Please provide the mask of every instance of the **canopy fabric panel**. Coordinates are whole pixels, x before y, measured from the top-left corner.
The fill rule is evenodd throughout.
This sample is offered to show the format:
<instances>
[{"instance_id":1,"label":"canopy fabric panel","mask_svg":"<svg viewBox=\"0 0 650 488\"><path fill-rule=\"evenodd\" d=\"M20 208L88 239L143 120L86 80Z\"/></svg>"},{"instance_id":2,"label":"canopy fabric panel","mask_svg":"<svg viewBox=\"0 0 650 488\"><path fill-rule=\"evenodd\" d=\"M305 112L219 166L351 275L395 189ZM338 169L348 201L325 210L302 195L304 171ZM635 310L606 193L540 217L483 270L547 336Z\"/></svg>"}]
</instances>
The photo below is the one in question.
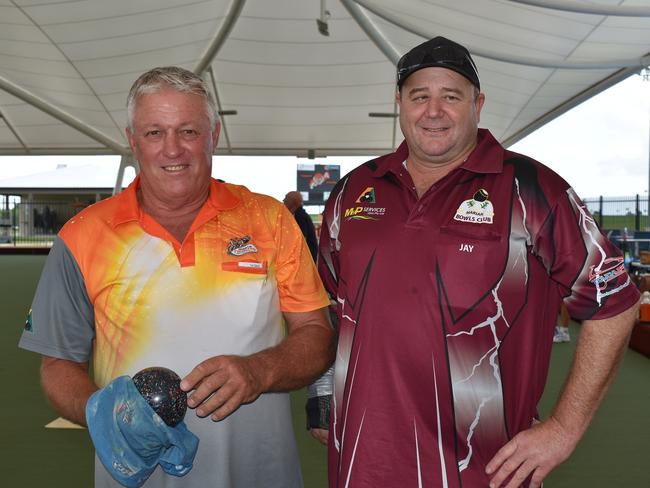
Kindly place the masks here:
<instances>
[{"instance_id":1,"label":"canopy fabric panel","mask_svg":"<svg viewBox=\"0 0 650 488\"><path fill-rule=\"evenodd\" d=\"M486 98L480 125L490 129L501 142L512 143L569 108L646 66L650 49L650 2L607 0L564 3L572 9L557 10L562 2L490 0L301 0L137 0L0 0L0 154L84 154L129 153L124 133L127 90L138 75L154 66L177 65L200 72L217 97L220 109L226 113L217 153L240 154L340 155L377 154L389 151L401 142L395 99L395 62L386 53L400 55L430 36L443 35L466 45L475 56ZM316 19L326 21L328 36L319 33ZM323 8L330 13L321 19Z\"/></svg>"}]
</instances>

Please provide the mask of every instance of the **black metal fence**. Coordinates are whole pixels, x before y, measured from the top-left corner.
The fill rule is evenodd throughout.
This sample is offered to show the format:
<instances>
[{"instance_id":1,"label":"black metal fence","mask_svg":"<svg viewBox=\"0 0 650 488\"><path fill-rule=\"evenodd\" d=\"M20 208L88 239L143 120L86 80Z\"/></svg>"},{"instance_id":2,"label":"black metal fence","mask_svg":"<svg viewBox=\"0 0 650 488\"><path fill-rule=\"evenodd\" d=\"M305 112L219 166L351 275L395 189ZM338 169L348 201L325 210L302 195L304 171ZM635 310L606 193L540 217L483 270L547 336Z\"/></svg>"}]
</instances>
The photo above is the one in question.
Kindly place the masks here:
<instances>
[{"instance_id":1,"label":"black metal fence","mask_svg":"<svg viewBox=\"0 0 650 488\"><path fill-rule=\"evenodd\" d=\"M587 198L583 200L586 205L602 229L606 230L637 231L646 231L650 230L650 222L648 216L648 198L637 195L633 197L609 197Z\"/></svg>"},{"instance_id":2,"label":"black metal fence","mask_svg":"<svg viewBox=\"0 0 650 488\"><path fill-rule=\"evenodd\" d=\"M0 208L0 244L18 246L50 246L62 225L88 204L66 201L20 201L17 197L15 201L5 200ZM650 231L650 220L648 216L648 198L637 195L630 197L609 197L587 198L583 200L601 228L606 231L618 231L631 234L635 231Z\"/></svg>"},{"instance_id":3,"label":"black metal fence","mask_svg":"<svg viewBox=\"0 0 650 488\"><path fill-rule=\"evenodd\" d=\"M8 202L0 211L0 244L12 246L32 247L51 246L54 238L65 222L74 216L87 205L75 202L59 201L35 201L33 202Z\"/></svg>"}]
</instances>

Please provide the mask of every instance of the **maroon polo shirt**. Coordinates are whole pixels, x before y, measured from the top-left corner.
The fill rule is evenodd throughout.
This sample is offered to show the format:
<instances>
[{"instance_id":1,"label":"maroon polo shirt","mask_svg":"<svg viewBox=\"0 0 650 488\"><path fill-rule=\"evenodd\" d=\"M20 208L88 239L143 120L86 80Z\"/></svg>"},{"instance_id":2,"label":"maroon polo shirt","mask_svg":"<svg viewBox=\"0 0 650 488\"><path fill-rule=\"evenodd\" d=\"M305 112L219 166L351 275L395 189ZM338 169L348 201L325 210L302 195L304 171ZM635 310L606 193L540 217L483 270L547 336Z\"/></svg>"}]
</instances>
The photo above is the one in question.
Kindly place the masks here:
<instances>
[{"instance_id":1,"label":"maroon polo shirt","mask_svg":"<svg viewBox=\"0 0 650 488\"><path fill-rule=\"evenodd\" d=\"M338 301L339 335L329 453L330 487L424 486L475 487L489 485L483 469L499 448L517 433L531 425L546 381L554 327L562 297L576 319L604 319L624 311L638 301L638 292L625 272L620 252L602 235L582 202L562 178L536 161L502 148L489 132L480 129L477 146L463 165L449 173L418 199L412 181L403 164L409 154L405 142L393 153L365 163L341 180L328 200L321 232L319 269L330 295Z\"/></svg>"}]
</instances>

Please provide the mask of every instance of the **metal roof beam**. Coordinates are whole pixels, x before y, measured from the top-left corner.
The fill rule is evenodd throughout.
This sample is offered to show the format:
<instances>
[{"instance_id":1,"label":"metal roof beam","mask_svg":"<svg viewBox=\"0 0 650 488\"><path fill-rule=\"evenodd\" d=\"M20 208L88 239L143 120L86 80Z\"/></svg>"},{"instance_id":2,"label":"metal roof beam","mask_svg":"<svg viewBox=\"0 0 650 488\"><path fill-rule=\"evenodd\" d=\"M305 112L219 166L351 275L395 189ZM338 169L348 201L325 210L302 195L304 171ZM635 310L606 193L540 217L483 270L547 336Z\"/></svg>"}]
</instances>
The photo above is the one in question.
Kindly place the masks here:
<instances>
[{"instance_id":1,"label":"metal roof beam","mask_svg":"<svg viewBox=\"0 0 650 488\"><path fill-rule=\"evenodd\" d=\"M401 56L400 52L390 42L380 29L364 11L352 0L341 0L342 4L357 23L366 34L377 47L391 62L396 67ZM392 147L396 148L397 118L397 104L394 100L393 113L394 117L393 121L392 136Z\"/></svg>"},{"instance_id":2,"label":"metal roof beam","mask_svg":"<svg viewBox=\"0 0 650 488\"><path fill-rule=\"evenodd\" d=\"M368 15L352 0L341 0L342 4L365 33L387 58L396 66L401 56L397 49L388 41L386 37Z\"/></svg>"},{"instance_id":3,"label":"metal roof beam","mask_svg":"<svg viewBox=\"0 0 650 488\"><path fill-rule=\"evenodd\" d=\"M623 60L605 60L586 62L569 61L558 59L548 59L511 55L506 55L496 52L478 48L465 44L472 54L480 57L513 64L554 69L611 69L634 68L638 69L650 65L650 57L646 56L638 58ZM365 0L353 0L381 18L418 36L429 39L437 35L427 31L403 19L399 18L394 14Z\"/></svg>"},{"instance_id":4,"label":"metal roof beam","mask_svg":"<svg viewBox=\"0 0 650 488\"><path fill-rule=\"evenodd\" d=\"M240 15L245 3L245 0L233 0L225 19L214 39L201 58L194 69L194 72L200 76L207 68L210 65L230 33Z\"/></svg>"},{"instance_id":5,"label":"metal roof beam","mask_svg":"<svg viewBox=\"0 0 650 488\"><path fill-rule=\"evenodd\" d=\"M503 141L500 142L506 147L509 147L549 122L572 109L596 95L620 82L633 74L638 73L639 69L629 68L617 72L584 90L570 99L559 105L521 129Z\"/></svg>"},{"instance_id":6,"label":"metal roof beam","mask_svg":"<svg viewBox=\"0 0 650 488\"><path fill-rule=\"evenodd\" d=\"M10 131L18 141L24 149L26 153L29 153L29 149L24 141L13 125L2 111L0 109L0 119L3 120Z\"/></svg>"},{"instance_id":7,"label":"metal roof beam","mask_svg":"<svg viewBox=\"0 0 650 488\"><path fill-rule=\"evenodd\" d=\"M119 154L126 155L131 152L120 143L111 138L68 113L57 107L40 97L15 84L6 78L0 76L0 88L32 106L44 112L105 146L109 147Z\"/></svg>"},{"instance_id":8,"label":"metal roof beam","mask_svg":"<svg viewBox=\"0 0 650 488\"><path fill-rule=\"evenodd\" d=\"M585 2L577 2L570 0L563 0L559 1L549 0L510 0L511 2L524 4L547 9L572 12L576 13L609 16L644 17L650 17L650 8L646 6L636 6L616 5L610 6Z\"/></svg>"}]
</instances>

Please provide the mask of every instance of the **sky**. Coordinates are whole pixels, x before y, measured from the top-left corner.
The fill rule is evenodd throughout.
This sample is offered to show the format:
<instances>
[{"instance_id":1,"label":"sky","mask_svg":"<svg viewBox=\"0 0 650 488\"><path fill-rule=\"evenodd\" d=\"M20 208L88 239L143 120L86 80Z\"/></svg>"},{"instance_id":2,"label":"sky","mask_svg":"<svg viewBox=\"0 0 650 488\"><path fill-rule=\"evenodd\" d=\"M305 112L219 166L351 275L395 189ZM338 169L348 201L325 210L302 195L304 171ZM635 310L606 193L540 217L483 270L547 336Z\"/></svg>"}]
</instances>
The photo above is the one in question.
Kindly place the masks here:
<instances>
[{"instance_id":1,"label":"sky","mask_svg":"<svg viewBox=\"0 0 650 488\"><path fill-rule=\"evenodd\" d=\"M527 155L547 165L564 177L582 198L592 198L600 196L620 196L647 195L649 182L650 100L650 81L644 81L641 75L634 75L552 121L511 147L510 149ZM322 164L340 164L342 176L371 157L333 157L310 160L288 156L280 157L215 156L213 164L213 176L249 187L252 191L268 194L281 200L288 191L295 189L297 165L309 163ZM0 156L0 180L52 170L63 163L69 167L88 164L113 165L117 173L119 156L22 156L16 157ZM489 92L485 95L489 104Z\"/></svg>"}]
</instances>

